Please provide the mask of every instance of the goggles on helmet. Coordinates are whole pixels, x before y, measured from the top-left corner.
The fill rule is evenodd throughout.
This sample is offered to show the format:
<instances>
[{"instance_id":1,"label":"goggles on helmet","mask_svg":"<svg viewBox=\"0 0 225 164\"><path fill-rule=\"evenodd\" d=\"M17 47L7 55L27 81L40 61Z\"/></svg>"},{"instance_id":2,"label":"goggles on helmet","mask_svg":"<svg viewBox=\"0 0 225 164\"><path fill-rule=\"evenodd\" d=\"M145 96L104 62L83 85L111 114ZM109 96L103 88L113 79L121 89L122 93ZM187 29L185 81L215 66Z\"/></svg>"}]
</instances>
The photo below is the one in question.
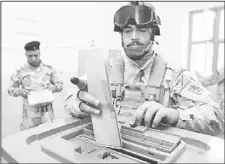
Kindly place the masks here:
<instances>
[{"instance_id":1,"label":"goggles on helmet","mask_svg":"<svg viewBox=\"0 0 225 164\"><path fill-rule=\"evenodd\" d=\"M142 5L132 5L128 6L124 6L119 9L116 13L114 17L115 32L116 31L120 31L129 24L134 24L140 26L157 28L158 30L158 25L162 24L161 23L160 19L155 13L155 11L150 8L150 7ZM157 34L156 32L156 35L159 35L159 33Z\"/></svg>"}]
</instances>

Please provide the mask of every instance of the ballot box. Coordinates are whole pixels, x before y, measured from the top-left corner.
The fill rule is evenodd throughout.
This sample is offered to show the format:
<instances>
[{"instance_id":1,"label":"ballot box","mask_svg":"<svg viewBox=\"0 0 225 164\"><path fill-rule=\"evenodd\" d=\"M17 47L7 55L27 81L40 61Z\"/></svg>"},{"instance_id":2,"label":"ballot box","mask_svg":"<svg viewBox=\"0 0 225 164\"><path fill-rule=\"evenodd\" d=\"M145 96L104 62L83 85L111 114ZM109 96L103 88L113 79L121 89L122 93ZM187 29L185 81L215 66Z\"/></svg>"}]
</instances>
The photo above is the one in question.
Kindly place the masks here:
<instances>
[{"instance_id":1,"label":"ballot box","mask_svg":"<svg viewBox=\"0 0 225 164\"><path fill-rule=\"evenodd\" d=\"M120 124L120 129L122 145L121 149L116 149L109 147L102 146L96 142L90 117L82 119L70 117L56 120L52 123L43 124L37 127L8 136L2 139L2 157L9 163L224 163L224 140L219 138L172 127L160 125L157 129L154 129L142 127L130 127L124 124Z\"/></svg>"}]
</instances>

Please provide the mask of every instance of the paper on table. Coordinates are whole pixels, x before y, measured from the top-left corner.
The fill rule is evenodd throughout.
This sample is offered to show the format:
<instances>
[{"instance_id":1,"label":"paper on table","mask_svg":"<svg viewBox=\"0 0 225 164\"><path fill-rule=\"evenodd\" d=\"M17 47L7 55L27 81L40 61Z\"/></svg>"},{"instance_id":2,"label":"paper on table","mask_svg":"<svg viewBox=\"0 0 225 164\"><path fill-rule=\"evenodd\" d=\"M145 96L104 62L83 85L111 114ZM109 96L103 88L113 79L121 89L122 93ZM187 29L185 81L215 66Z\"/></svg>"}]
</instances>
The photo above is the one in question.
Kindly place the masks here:
<instances>
[{"instance_id":1,"label":"paper on table","mask_svg":"<svg viewBox=\"0 0 225 164\"><path fill-rule=\"evenodd\" d=\"M28 95L28 101L29 105L34 106L38 106L46 104L51 103L54 101L54 97L52 91L48 90L44 90L40 91L30 91L30 95Z\"/></svg>"},{"instance_id":2,"label":"paper on table","mask_svg":"<svg viewBox=\"0 0 225 164\"><path fill-rule=\"evenodd\" d=\"M115 110L114 109L112 102L111 93L106 67L106 57L108 52L109 54L109 51L104 49L98 48L89 48L91 49L82 50L78 53L88 53L87 66L87 72L88 92L100 100L101 104L100 108L102 112L100 116L95 115L93 114L91 115L93 127L95 138L96 143L97 143L103 146L107 146L115 148L121 148L122 143L121 142L120 134Z\"/></svg>"}]
</instances>

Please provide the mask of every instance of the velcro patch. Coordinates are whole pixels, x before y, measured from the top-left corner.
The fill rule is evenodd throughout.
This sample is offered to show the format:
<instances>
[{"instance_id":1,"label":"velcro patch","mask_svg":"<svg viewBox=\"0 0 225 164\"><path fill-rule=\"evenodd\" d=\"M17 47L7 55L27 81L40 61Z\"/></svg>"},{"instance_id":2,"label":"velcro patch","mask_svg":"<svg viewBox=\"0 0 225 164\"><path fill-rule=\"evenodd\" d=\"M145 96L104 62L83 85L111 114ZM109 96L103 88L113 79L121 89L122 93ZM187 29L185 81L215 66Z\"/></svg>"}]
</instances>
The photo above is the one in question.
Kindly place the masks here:
<instances>
[{"instance_id":1,"label":"velcro patch","mask_svg":"<svg viewBox=\"0 0 225 164\"><path fill-rule=\"evenodd\" d=\"M202 88L196 85L190 85L188 89L189 90L199 95L202 95L204 91Z\"/></svg>"}]
</instances>

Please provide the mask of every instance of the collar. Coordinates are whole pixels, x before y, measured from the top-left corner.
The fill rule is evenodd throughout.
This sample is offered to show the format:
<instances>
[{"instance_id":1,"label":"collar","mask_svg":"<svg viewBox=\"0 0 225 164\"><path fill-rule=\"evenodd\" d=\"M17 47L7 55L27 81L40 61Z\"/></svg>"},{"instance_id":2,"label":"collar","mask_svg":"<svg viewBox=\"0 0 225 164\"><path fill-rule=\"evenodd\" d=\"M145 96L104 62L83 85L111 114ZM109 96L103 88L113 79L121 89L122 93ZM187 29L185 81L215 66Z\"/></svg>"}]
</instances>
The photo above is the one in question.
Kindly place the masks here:
<instances>
[{"instance_id":1,"label":"collar","mask_svg":"<svg viewBox=\"0 0 225 164\"><path fill-rule=\"evenodd\" d=\"M27 63L29 68L31 68L33 70L38 70L43 68L44 66L43 62L40 60L40 65L38 67L34 67L32 66L28 63Z\"/></svg>"},{"instance_id":2,"label":"collar","mask_svg":"<svg viewBox=\"0 0 225 164\"><path fill-rule=\"evenodd\" d=\"M149 53L140 60L137 61L133 60L126 56L128 55L124 54L123 55L125 62L127 62L132 65L142 70L153 64L149 64L152 63L153 63L156 55L157 54L153 51ZM140 66L139 64L141 63L142 61L144 64Z\"/></svg>"}]
</instances>

